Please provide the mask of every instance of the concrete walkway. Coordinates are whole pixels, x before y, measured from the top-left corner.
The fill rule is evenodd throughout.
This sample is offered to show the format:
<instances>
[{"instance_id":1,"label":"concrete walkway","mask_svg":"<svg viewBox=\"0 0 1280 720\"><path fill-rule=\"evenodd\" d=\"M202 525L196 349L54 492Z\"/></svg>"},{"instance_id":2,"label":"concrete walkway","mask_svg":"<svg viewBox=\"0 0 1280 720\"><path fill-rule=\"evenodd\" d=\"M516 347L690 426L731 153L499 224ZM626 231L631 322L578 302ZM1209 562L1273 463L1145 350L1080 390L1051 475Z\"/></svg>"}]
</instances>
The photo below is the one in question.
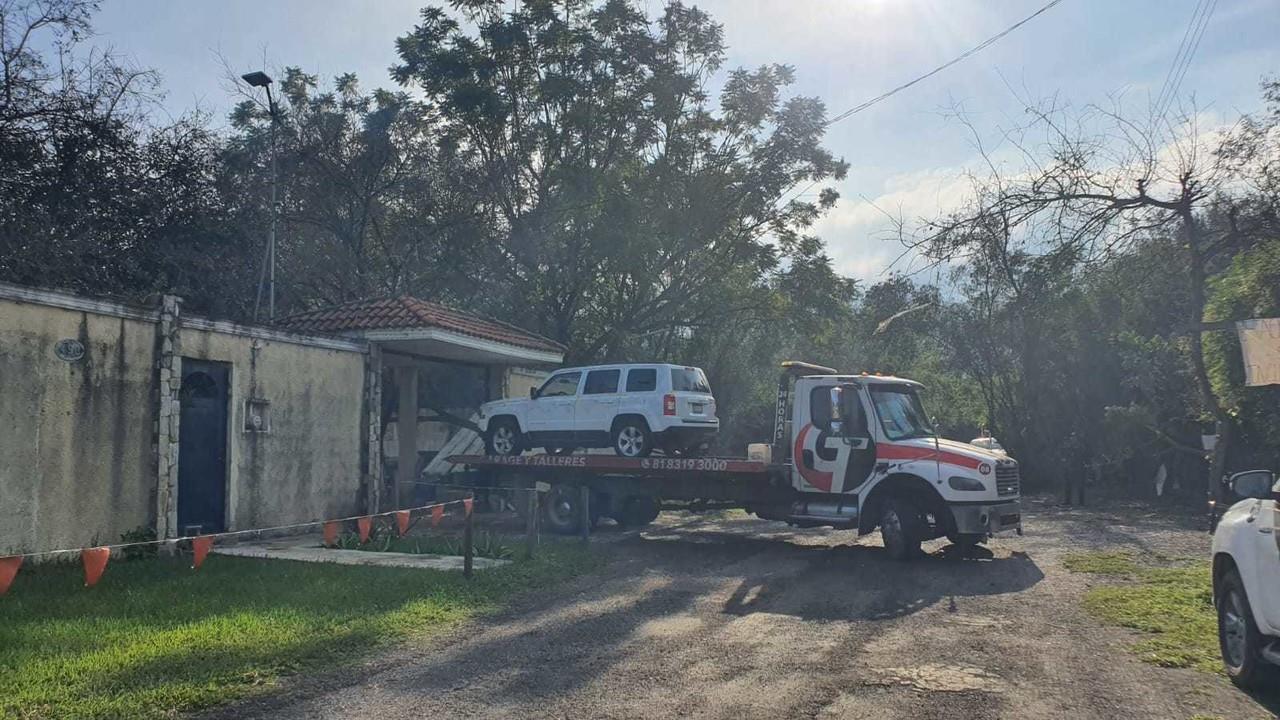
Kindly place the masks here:
<instances>
[{"instance_id":1,"label":"concrete walkway","mask_svg":"<svg viewBox=\"0 0 1280 720\"><path fill-rule=\"evenodd\" d=\"M261 558L354 565L415 568L442 570L463 570L464 557L458 556L335 549L322 547L318 536L303 538L284 538L212 548L213 553L232 556ZM473 562L474 568L478 570L508 565L508 560L474 557Z\"/></svg>"}]
</instances>

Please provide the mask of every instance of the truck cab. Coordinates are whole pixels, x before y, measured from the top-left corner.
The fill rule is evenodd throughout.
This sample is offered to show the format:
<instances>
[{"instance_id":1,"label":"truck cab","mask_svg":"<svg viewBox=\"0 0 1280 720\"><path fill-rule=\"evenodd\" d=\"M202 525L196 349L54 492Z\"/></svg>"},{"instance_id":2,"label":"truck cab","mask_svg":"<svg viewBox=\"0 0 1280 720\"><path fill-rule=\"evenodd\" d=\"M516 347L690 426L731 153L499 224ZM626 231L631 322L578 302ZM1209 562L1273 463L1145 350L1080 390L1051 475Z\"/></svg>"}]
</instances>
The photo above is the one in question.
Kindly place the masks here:
<instances>
[{"instance_id":1,"label":"truck cab","mask_svg":"<svg viewBox=\"0 0 1280 720\"><path fill-rule=\"evenodd\" d=\"M938 437L922 405L920 383L904 378L869 374L847 375L804 363L786 363L780 384L772 460L784 463L797 499L785 516L775 508L760 508L757 514L802 525L828 525L858 528L863 535L880 527L887 550L895 559L907 559L918 552L922 541L946 536L959 546L974 545L1003 530L1021 532L1019 463L1007 455Z\"/></svg>"}]
</instances>

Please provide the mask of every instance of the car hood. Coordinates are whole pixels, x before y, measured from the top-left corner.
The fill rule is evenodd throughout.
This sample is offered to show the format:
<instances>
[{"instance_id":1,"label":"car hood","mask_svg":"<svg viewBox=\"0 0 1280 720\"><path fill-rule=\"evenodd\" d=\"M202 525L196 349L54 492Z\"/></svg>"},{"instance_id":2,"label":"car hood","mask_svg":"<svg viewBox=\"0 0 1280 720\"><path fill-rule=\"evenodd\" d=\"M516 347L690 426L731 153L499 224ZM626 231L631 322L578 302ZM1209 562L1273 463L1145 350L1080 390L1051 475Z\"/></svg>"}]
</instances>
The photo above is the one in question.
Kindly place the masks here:
<instances>
[{"instance_id":1,"label":"car hood","mask_svg":"<svg viewBox=\"0 0 1280 720\"><path fill-rule=\"evenodd\" d=\"M503 411L513 409L527 402L529 400L513 398L509 398L483 403L480 408L482 413L485 417L489 417Z\"/></svg>"},{"instance_id":2,"label":"car hood","mask_svg":"<svg viewBox=\"0 0 1280 720\"><path fill-rule=\"evenodd\" d=\"M912 439L894 442L893 445L898 445L931 449L937 448L945 453L958 455L977 460L988 462L993 465L1006 465L1016 461L1002 453L998 453L961 442L939 438L912 438Z\"/></svg>"}]
</instances>

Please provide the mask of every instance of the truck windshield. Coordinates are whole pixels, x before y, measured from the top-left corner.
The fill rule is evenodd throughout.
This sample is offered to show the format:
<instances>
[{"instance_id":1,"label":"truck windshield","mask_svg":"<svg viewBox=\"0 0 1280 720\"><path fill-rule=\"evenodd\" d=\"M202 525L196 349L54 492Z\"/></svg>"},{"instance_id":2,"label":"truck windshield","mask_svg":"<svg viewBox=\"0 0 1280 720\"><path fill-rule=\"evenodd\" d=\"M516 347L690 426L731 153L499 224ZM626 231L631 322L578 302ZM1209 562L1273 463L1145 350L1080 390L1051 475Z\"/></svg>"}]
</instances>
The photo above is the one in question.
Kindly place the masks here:
<instances>
[{"instance_id":1,"label":"truck windshield","mask_svg":"<svg viewBox=\"0 0 1280 720\"><path fill-rule=\"evenodd\" d=\"M693 367L675 368L671 370L673 392L692 392L710 394L711 390L704 374L701 369Z\"/></svg>"},{"instance_id":2,"label":"truck windshield","mask_svg":"<svg viewBox=\"0 0 1280 720\"><path fill-rule=\"evenodd\" d=\"M900 440L933 436L934 432L915 389L906 385L871 384L869 390L878 418L888 440Z\"/></svg>"}]
</instances>

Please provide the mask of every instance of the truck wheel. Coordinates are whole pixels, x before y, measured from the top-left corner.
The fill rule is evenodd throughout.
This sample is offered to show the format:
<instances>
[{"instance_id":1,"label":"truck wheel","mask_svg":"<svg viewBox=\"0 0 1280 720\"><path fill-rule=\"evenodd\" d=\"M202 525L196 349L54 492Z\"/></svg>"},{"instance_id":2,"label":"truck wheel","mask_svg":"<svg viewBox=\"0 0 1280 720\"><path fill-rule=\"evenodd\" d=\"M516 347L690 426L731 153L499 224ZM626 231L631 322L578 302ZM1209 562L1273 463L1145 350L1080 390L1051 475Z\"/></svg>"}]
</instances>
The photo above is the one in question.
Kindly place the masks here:
<instances>
[{"instance_id":1,"label":"truck wheel","mask_svg":"<svg viewBox=\"0 0 1280 720\"><path fill-rule=\"evenodd\" d=\"M617 422L614 428L612 437L613 445L616 454L623 457L637 458L649 456L652 451L652 436L646 423L642 419L628 418Z\"/></svg>"},{"instance_id":2,"label":"truck wheel","mask_svg":"<svg viewBox=\"0 0 1280 720\"><path fill-rule=\"evenodd\" d=\"M506 456L520 455L523 450L523 438L514 420L504 418L492 422L485 438L486 452L491 455Z\"/></svg>"},{"instance_id":3,"label":"truck wheel","mask_svg":"<svg viewBox=\"0 0 1280 720\"><path fill-rule=\"evenodd\" d=\"M554 486L541 500L541 510L545 526L554 533L566 535L577 534L581 529L581 496L578 487ZM597 509L600 505L599 501L593 497L590 521L593 529L601 517Z\"/></svg>"},{"instance_id":4,"label":"truck wheel","mask_svg":"<svg viewBox=\"0 0 1280 720\"><path fill-rule=\"evenodd\" d=\"M882 538L887 553L892 560L903 562L911 560L921 553L920 513L910 502L902 499L889 499L884 506L880 523Z\"/></svg>"},{"instance_id":5,"label":"truck wheel","mask_svg":"<svg viewBox=\"0 0 1280 720\"><path fill-rule=\"evenodd\" d=\"M629 496L623 501L621 509L613 516L623 527L637 527L646 525L652 522L658 517L660 510L659 504L656 499L650 496Z\"/></svg>"},{"instance_id":6,"label":"truck wheel","mask_svg":"<svg viewBox=\"0 0 1280 720\"><path fill-rule=\"evenodd\" d=\"M1269 671L1260 655L1263 639L1255 623L1250 604L1241 579L1237 571L1233 569L1226 572L1217 589L1216 605L1218 613L1218 627L1221 652L1227 673L1232 682L1243 688L1250 689L1260 688L1264 683L1263 674Z\"/></svg>"}]
</instances>

